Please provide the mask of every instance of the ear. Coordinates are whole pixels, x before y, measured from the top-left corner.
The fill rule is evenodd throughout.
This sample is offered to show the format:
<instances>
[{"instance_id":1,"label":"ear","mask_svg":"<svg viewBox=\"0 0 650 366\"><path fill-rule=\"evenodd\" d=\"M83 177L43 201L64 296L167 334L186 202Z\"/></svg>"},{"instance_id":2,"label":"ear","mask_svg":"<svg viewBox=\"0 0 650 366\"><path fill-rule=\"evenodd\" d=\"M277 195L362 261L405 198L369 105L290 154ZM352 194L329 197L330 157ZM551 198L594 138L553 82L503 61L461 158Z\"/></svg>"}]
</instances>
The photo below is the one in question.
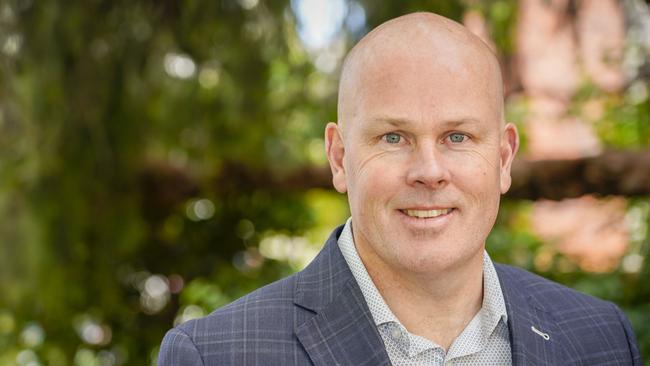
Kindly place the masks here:
<instances>
[{"instance_id":1,"label":"ear","mask_svg":"<svg viewBox=\"0 0 650 366\"><path fill-rule=\"evenodd\" d=\"M501 141L500 152L500 190L502 194L506 193L510 187L512 182L511 175L511 169L514 158L519 146L519 138L516 126L512 122L505 125Z\"/></svg>"},{"instance_id":2,"label":"ear","mask_svg":"<svg viewBox=\"0 0 650 366\"><path fill-rule=\"evenodd\" d=\"M341 193L346 193L347 189L345 171L343 162L345 153L345 149L340 129L338 125L333 122L329 122L326 127L325 132L325 143L327 156L332 172L334 189Z\"/></svg>"}]
</instances>

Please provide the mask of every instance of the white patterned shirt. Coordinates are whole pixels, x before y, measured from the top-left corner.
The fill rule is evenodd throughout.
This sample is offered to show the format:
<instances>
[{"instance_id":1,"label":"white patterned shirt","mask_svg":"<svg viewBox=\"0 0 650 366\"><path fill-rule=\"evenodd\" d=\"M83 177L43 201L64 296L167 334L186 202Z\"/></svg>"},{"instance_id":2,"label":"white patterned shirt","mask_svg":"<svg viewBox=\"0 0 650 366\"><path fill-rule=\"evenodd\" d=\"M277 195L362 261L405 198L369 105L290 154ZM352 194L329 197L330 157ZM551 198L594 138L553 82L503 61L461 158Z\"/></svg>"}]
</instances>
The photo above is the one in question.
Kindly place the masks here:
<instances>
[{"instance_id":1,"label":"white patterned shirt","mask_svg":"<svg viewBox=\"0 0 650 366\"><path fill-rule=\"evenodd\" d=\"M393 365L512 365L505 303L495 268L487 253L484 253L483 268L483 298L482 307L462 332L453 342L446 353L442 347L427 339L409 332L400 322L390 309L374 284L357 252L352 235L352 222L349 218L338 240L339 247L354 277L360 288L384 343L390 360Z\"/></svg>"}]
</instances>

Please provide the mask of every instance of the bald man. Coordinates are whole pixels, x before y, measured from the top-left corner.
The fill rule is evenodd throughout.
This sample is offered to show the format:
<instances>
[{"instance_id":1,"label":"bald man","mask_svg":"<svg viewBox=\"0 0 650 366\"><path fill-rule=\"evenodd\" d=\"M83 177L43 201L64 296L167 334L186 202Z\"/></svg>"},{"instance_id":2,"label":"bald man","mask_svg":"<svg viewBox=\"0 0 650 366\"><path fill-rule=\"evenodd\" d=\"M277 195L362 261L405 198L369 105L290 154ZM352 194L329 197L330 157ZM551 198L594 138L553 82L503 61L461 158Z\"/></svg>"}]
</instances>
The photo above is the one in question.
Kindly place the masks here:
<instances>
[{"instance_id":1,"label":"bald man","mask_svg":"<svg viewBox=\"0 0 650 366\"><path fill-rule=\"evenodd\" d=\"M253 292L201 319L189 321L167 332L159 356L159 365L586 365L641 365L639 352L628 320L614 304L598 300L515 268L492 263L484 245L497 217L500 197L510 186L510 168L518 146L517 129L504 121L502 81L498 62L487 46L458 23L430 13L416 13L390 20L369 33L354 47L344 62L339 89L338 123L329 123L325 130L326 148L336 191L347 194L352 218L334 231L315 260L303 271Z\"/></svg>"}]
</instances>

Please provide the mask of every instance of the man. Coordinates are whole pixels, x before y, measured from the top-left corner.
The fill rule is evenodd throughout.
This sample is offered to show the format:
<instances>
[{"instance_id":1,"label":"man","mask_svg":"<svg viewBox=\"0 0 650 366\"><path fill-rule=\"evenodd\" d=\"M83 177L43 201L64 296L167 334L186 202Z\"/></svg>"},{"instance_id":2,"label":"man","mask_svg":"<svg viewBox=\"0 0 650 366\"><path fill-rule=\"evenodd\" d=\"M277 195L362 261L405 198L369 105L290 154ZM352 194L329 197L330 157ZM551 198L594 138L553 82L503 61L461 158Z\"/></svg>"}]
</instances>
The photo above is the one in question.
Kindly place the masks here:
<instances>
[{"instance_id":1,"label":"man","mask_svg":"<svg viewBox=\"0 0 650 366\"><path fill-rule=\"evenodd\" d=\"M189 321L168 332L162 344L158 365L477 365L621 365L640 364L640 356L628 321L617 307L508 266L494 265L485 251L485 241L495 221L501 196L510 187L510 167L518 146L517 128L504 122L502 81L498 61L484 43L457 23L433 14L415 13L392 20L373 30L354 47L344 62L339 91L338 124L328 123L325 133L327 154L332 171L334 188L348 196L352 216L345 226L335 230L316 259L304 271L251 293L202 319Z\"/></svg>"}]
</instances>

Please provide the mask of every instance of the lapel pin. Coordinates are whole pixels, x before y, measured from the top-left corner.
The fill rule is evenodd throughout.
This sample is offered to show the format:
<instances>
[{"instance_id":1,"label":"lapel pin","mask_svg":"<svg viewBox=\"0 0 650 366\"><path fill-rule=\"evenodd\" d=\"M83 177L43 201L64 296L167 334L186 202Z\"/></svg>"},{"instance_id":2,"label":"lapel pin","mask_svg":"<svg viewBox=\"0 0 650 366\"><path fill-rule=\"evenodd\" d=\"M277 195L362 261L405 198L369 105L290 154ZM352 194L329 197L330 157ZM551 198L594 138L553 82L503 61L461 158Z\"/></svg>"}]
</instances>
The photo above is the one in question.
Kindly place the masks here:
<instances>
[{"instance_id":1,"label":"lapel pin","mask_svg":"<svg viewBox=\"0 0 650 366\"><path fill-rule=\"evenodd\" d=\"M550 338L549 334L543 332L539 330L533 326L531 326L531 330L535 333L543 338L543 339L548 341Z\"/></svg>"}]
</instances>

